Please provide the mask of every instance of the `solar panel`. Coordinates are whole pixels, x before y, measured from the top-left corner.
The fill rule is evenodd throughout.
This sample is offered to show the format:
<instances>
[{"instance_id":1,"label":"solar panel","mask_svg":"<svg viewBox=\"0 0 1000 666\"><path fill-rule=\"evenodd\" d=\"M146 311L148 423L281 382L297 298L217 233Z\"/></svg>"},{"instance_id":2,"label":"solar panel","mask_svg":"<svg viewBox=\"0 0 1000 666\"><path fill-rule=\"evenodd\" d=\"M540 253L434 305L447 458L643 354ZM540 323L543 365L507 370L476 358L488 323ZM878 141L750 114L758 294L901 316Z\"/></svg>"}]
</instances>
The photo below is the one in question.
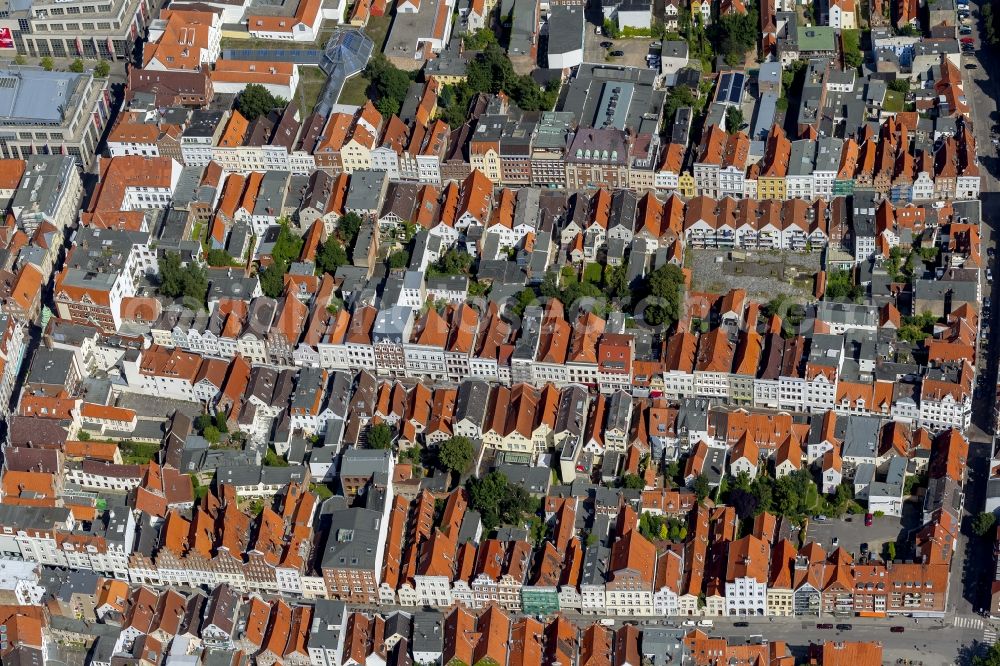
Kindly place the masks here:
<instances>
[{"instance_id":1,"label":"solar panel","mask_svg":"<svg viewBox=\"0 0 1000 666\"><path fill-rule=\"evenodd\" d=\"M741 99L745 76L741 73L733 74L731 85L729 91L729 101L733 103L739 103Z\"/></svg>"}]
</instances>

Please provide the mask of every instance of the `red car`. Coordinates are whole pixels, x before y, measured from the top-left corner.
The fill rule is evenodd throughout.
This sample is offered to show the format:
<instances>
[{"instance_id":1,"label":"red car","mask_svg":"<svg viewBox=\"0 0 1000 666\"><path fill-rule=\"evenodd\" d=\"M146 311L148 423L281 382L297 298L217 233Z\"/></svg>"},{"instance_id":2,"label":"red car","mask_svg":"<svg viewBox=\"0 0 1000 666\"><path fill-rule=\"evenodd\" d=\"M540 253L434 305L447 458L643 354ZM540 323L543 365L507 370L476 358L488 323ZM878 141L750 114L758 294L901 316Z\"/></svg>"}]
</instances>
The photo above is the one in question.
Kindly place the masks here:
<instances>
[{"instance_id":1,"label":"red car","mask_svg":"<svg viewBox=\"0 0 1000 666\"><path fill-rule=\"evenodd\" d=\"M965 37L960 39L961 43L966 44L973 44L974 42L973 38L969 37Z\"/></svg>"},{"instance_id":2,"label":"red car","mask_svg":"<svg viewBox=\"0 0 1000 666\"><path fill-rule=\"evenodd\" d=\"M869 513L866 513L865 518L865 526L868 527L872 526L873 522L873 514Z\"/></svg>"}]
</instances>

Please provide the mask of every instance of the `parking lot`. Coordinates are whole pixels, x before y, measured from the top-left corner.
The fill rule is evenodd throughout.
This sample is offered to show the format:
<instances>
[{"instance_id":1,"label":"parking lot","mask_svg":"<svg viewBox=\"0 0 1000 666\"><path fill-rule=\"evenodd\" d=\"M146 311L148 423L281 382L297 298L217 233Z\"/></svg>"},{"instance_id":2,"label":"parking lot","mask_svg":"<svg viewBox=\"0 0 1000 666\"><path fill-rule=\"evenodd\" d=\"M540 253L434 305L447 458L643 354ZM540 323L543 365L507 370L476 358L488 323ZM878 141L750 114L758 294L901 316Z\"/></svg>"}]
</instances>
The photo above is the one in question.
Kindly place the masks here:
<instances>
[{"instance_id":1,"label":"parking lot","mask_svg":"<svg viewBox=\"0 0 1000 666\"><path fill-rule=\"evenodd\" d=\"M920 504L914 501L906 501L904 505L902 518L890 516L873 517L873 524L869 527L865 526L864 514L850 515L837 519L830 518L824 521L813 520L808 527L807 540L818 543L828 552L832 552L835 548L833 544L834 537L838 539L838 547L842 547L856 558L860 555L862 543L867 543L869 550L877 556L882 552L883 544L892 541L907 542L910 529L920 526ZM897 550L897 558L901 558L905 553L901 550Z\"/></svg>"},{"instance_id":2,"label":"parking lot","mask_svg":"<svg viewBox=\"0 0 1000 666\"><path fill-rule=\"evenodd\" d=\"M651 51L650 45L654 40L650 38L614 39L601 35L596 35L594 31L596 25L587 22L585 32L584 62L591 63L603 63L644 68L648 67L646 57ZM623 51L624 55L620 57L610 57L610 53L617 50ZM601 42L610 42L614 45L607 49L601 46Z\"/></svg>"}]
</instances>

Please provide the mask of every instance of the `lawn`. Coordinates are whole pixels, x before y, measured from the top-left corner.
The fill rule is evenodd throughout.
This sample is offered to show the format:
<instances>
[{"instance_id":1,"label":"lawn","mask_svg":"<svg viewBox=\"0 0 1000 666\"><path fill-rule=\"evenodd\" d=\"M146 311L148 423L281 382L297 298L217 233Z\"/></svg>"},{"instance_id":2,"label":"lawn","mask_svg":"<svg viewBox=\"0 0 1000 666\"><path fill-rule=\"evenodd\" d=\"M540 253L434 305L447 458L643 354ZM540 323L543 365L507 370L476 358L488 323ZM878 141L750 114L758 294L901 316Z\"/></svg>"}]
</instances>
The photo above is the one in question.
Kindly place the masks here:
<instances>
[{"instance_id":1,"label":"lawn","mask_svg":"<svg viewBox=\"0 0 1000 666\"><path fill-rule=\"evenodd\" d=\"M599 285L602 280L602 276L603 266L598 263L590 263L585 266L583 277L584 281Z\"/></svg>"},{"instance_id":2,"label":"lawn","mask_svg":"<svg viewBox=\"0 0 1000 666\"><path fill-rule=\"evenodd\" d=\"M311 66L299 66L300 78L299 85L296 94L303 115L307 115L312 112L327 81L327 77L325 73L317 67Z\"/></svg>"},{"instance_id":3,"label":"lawn","mask_svg":"<svg viewBox=\"0 0 1000 666\"><path fill-rule=\"evenodd\" d=\"M368 99L367 92L370 83L363 75L359 74L346 80L338 101L339 104L354 105L359 106L364 105Z\"/></svg>"},{"instance_id":4,"label":"lawn","mask_svg":"<svg viewBox=\"0 0 1000 666\"><path fill-rule=\"evenodd\" d=\"M883 109L888 112L903 112L904 104L905 97L903 93L888 89L883 107Z\"/></svg>"},{"instance_id":5,"label":"lawn","mask_svg":"<svg viewBox=\"0 0 1000 666\"><path fill-rule=\"evenodd\" d=\"M375 48L375 52L382 51L392 22L392 16L388 14L381 16L371 16L364 30L366 35L373 41Z\"/></svg>"}]
</instances>

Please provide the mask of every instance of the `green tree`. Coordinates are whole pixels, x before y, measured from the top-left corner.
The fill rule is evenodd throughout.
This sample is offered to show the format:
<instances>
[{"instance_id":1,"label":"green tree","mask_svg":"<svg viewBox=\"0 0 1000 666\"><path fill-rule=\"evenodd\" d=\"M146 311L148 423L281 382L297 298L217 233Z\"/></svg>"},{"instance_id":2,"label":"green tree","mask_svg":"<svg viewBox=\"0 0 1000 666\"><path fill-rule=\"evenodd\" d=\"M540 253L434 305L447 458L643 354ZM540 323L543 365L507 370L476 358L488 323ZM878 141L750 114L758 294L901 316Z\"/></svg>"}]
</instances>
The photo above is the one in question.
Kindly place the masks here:
<instances>
[{"instance_id":1,"label":"green tree","mask_svg":"<svg viewBox=\"0 0 1000 666\"><path fill-rule=\"evenodd\" d=\"M214 422L211 416L206 413L202 413L194 420L194 427L197 432L202 433L207 428L213 424Z\"/></svg>"},{"instance_id":2,"label":"green tree","mask_svg":"<svg viewBox=\"0 0 1000 666\"><path fill-rule=\"evenodd\" d=\"M261 289L264 294L272 298L277 298L281 296L284 291L284 278L288 268L287 264L279 262L273 262L262 271L258 273Z\"/></svg>"},{"instance_id":3,"label":"green tree","mask_svg":"<svg viewBox=\"0 0 1000 666\"><path fill-rule=\"evenodd\" d=\"M410 260L410 255L408 251L404 249L392 253L388 257L388 263L390 268L395 269L401 269L407 266Z\"/></svg>"},{"instance_id":4,"label":"green tree","mask_svg":"<svg viewBox=\"0 0 1000 666\"><path fill-rule=\"evenodd\" d=\"M518 75L514 70L508 55L496 44L491 44L468 63L466 84L469 100L477 93L483 92L496 94L502 91L508 94L518 107L526 111L552 110L558 97L558 82L554 82L543 89L528 75ZM462 97L466 94L463 90Z\"/></svg>"},{"instance_id":5,"label":"green tree","mask_svg":"<svg viewBox=\"0 0 1000 666\"><path fill-rule=\"evenodd\" d=\"M1000 644L994 644L989 647L984 654L977 654L973 656L971 662L973 666L1000 666ZM990 6L984 3L981 7L981 11Z\"/></svg>"},{"instance_id":6,"label":"green tree","mask_svg":"<svg viewBox=\"0 0 1000 666\"><path fill-rule=\"evenodd\" d=\"M430 269L428 272L433 275L459 275L468 273L471 267L473 257L466 252L453 248L449 248Z\"/></svg>"},{"instance_id":7,"label":"green tree","mask_svg":"<svg viewBox=\"0 0 1000 666\"><path fill-rule=\"evenodd\" d=\"M539 504L523 487L510 483L505 475L497 471L493 471L483 477L470 478L466 485L470 499L470 506L480 513L484 529L488 534L501 524L521 524L526 514L531 515L537 512Z\"/></svg>"},{"instance_id":8,"label":"green tree","mask_svg":"<svg viewBox=\"0 0 1000 666\"><path fill-rule=\"evenodd\" d=\"M991 512L981 512L974 518L972 526L974 533L981 537L985 537L991 534L996 524L996 516Z\"/></svg>"},{"instance_id":9,"label":"green tree","mask_svg":"<svg viewBox=\"0 0 1000 666\"><path fill-rule=\"evenodd\" d=\"M665 264L648 275L647 288L649 302L644 311L644 316L647 323L654 325L671 325L679 319L683 286L685 281L684 275L680 268L673 264Z\"/></svg>"},{"instance_id":10,"label":"green tree","mask_svg":"<svg viewBox=\"0 0 1000 666\"><path fill-rule=\"evenodd\" d=\"M391 447L393 434L389 425L385 423L378 423L370 428L367 440L369 449L387 449Z\"/></svg>"},{"instance_id":11,"label":"green tree","mask_svg":"<svg viewBox=\"0 0 1000 666\"><path fill-rule=\"evenodd\" d=\"M724 55L728 63L733 65L742 63L746 53L755 47L758 34L757 26L758 22L756 9L744 14L729 14L721 17L712 27L711 36L718 52Z\"/></svg>"},{"instance_id":12,"label":"green tree","mask_svg":"<svg viewBox=\"0 0 1000 666\"><path fill-rule=\"evenodd\" d=\"M345 247L353 247L363 222L362 218L356 213L350 212L340 218L337 228L338 234Z\"/></svg>"},{"instance_id":13,"label":"green tree","mask_svg":"<svg viewBox=\"0 0 1000 666\"><path fill-rule=\"evenodd\" d=\"M737 106L728 106L725 115L726 132L731 135L736 134L741 128L744 122L744 117L741 108Z\"/></svg>"},{"instance_id":14,"label":"green tree","mask_svg":"<svg viewBox=\"0 0 1000 666\"><path fill-rule=\"evenodd\" d=\"M540 295L547 298L559 298L561 294L558 282L559 282L559 275L554 271L549 269L544 276L539 288Z\"/></svg>"},{"instance_id":15,"label":"green tree","mask_svg":"<svg viewBox=\"0 0 1000 666\"><path fill-rule=\"evenodd\" d=\"M178 253L167 252L158 261L160 283L159 288L161 294L170 298L174 298L183 296L204 303L207 291L207 277L204 270L199 266L192 264L183 268Z\"/></svg>"},{"instance_id":16,"label":"green tree","mask_svg":"<svg viewBox=\"0 0 1000 666\"><path fill-rule=\"evenodd\" d=\"M252 121L268 113L279 106L279 100L269 91L263 85L252 83L247 85L237 98L236 105L237 109L248 121Z\"/></svg>"},{"instance_id":17,"label":"green tree","mask_svg":"<svg viewBox=\"0 0 1000 666\"><path fill-rule=\"evenodd\" d=\"M288 221L284 219L279 223L279 232L271 251L271 257L277 263L283 263L287 264L300 258L301 253L304 242L303 238L294 234L291 230Z\"/></svg>"},{"instance_id":18,"label":"green tree","mask_svg":"<svg viewBox=\"0 0 1000 666\"><path fill-rule=\"evenodd\" d=\"M69 65L69 71L76 73L82 73L84 70L84 62L81 58L77 58Z\"/></svg>"},{"instance_id":19,"label":"green tree","mask_svg":"<svg viewBox=\"0 0 1000 666\"><path fill-rule=\"evenodd\" d=\"M106 61L102 59L97 64L94 69L94 75L99 78L108 78L110 71L110 64Z\"/></svg>"},{"instance_id":20,"label":"green tree","mask_svg":"<svg viewBox=\"0 0 1000 666\"><path fill-rule=\"evenodd\" d=\"M894 561L896 558L896 545L894 541L890 541L885 544L885 554L887 561Z\"/></svg>"},{"instance_id":21,"label":"green tree","mask_svg":"<svg viewBox=\"0 0 1000 666\"><path fill-rule=\"evenodd\" d=\"M54 62L52 58L48 56L43 56L40 61L40 64L45 71L52 71L54 68Z\"/></svg>"},{"instance_id":22,"label":"green tree","mask_svg":"<svg viewBox=\"0 0 1000 666\"><path fill-rule=\"evenodd\" d=\"M609 266L605 272L605 282L606 292L614 298L624 298L629 295L630 291L627 276L626 266L622 264L614 266Z\"/></svg>"},{"instance_id":23,"label":"green tree","mask_svg":"<svg viewBox=\"0 0 1000 666\"><path fill-rule=\"evenodd\" d=\"M440 117L450 126L455 128L459 127L465 123L470 103L474 93L464 80L458 84L443 86L439 95L438 102Z\"/></svg>"},{"instance_id":24,"label":"green tree","mask_svg":"<svg viewBox=\"0 0 1000 666\"><path fill-rule=\"evenodd\" d=\"M319 273L335 273L338 268L349 263L346 252L343 246L337 238L330 236L325 242L321 243L316 255L316 268Z\"/></svg>"},{"instance_id":25,"label":"green tree","mask_svg":"<svg viewBox=\"0 0 1000 666\"><path fill-rule=\"evenodd\" d=\"M848 300L854 302L861 298L864 292L862 288L854 284L852 275L850 271L837 270L828 272L824 298L828 300Z\"/></svg>"},{"instance_id":26,"label":"green tree","mask_svg":"<svg viewBox=\"0 0 1000 666\"><path fill-rule=\"evenodd\" d=\"M643 489L645 485L643 478L635 474L627 473L621 477L621 487L628 489L639 490Z\"/></svg>"},{"instance_id":27,"label":"green tree","mask_svg":"<svg viewBox=\"0 0 1000 666\"><path fill-rule=\"evenodd\" d=\"M217 444L221 438L221 434L218 428L217 429L214 425L210 425L204 429L202 435L206 440L212 444Z\"/></svg>"},{"instance_id":28,"label":"green tree","mask_svg":"<svg viewBox=\"0 0 1000 666\"><path fill-rule=\"evenodd\" d=\"M397 68L379 51L369 61L364 71L364 76L371 82L368 91L370 96L379 112L386 117L397 114L406 98L411 80L410 74Z\"/></svg>"},{"instance_id":29,"label":"green tree","mask_svg":"<svg viewBox=\"0 0 1000 666\"><path fill-rule=\"evenodd\" d=\"M888 89L897 92L905 94L909 92L910 88L910 83L908 78L903 77L890 80L887 85Z\"/></svg>"},{"instance_id":30,"label":"green tree","mask_svg":"<svg viewBox=\"0 0 1000 666\"><path fill-rule=\"evenodd\" d=\"M536 300L537 298L536 294L530 289L526 288L519 292L514 302L511 306L511 312L517 316L522 315L526 307Z\"/></svg>"},{"instance_id":31,"label":"green tree","mask_svg":"<svg viewBox=\"0 0 1000 666\"><path fill-rule=\"evenodd\" d=\"M220 249L210 249L206 255L206 261L209 265L214 267L219 266L232 266L235 259L224 250Z\"/></svg>"},{"instance_id":32,"label":"green tree","mask_svg":"<svg viewBox=\"0 0 1000 666\"><path fill-rule=\"evenodd\" d=\"M263 465L271 467L286 467L290 465L284 458L277 454L277 453L273 447L269 447L263 458Z\"/></svg>"},{"instance_id":33,"label":"green tree","mask_svg":"<svg viewBox=\"0 0 1000 666\"><path fill-rule=\"evenodd\" d=\"M228 432L228 426L225 413L221 411L217 411L215 414L213 419L215 427L222 433Z\"/></svg>"},{"instance_id":34,"label":"green tree","mask_svg":"<svg viewBox=\"0 0 1000 666\"><path fill-rule=\"evenodd\" d=\"M472 443L468 438L461 436L453 436L442 443L439 447L437 458L440 466L444 470L462 473L467 470L472 461L474 454L474 449Z\"/></svg>"},{"instance_id":35,"label":"green tree","mask_svg":"<svg viewBox=\"0 0 1000 666\"><path fill-rule=\"evenodd\" d=\"M664 106L664 118L666 123L672 123L679 108L696 106L698 101L692 89L684 85L680 85L672 88L667 96Z\"/></svg>"},{"instance_id":36,"label":"green tree","mask_svg":"<svg viewBox=\"0 0 1000 666\"><path fill-rule=\"evenodd\" d=\"M697 498L699 503L705 500L708 496L710 492L710 488L708 480L702 473L695 478L692 484L692 488Z\"/></svg>"},{"instance_id":37,"label":"green tree","mask_svg":"<svg viewBox=\"0 0 1000 666\"><path fill-rule=\"evenodd\" d=\"M857 29L844 29L840 31L845 65L852 69L858 68L863 62L863 57L860 47L860 31Z\"/></svg>"},{"instance_id":38,"label":"green tree","mask_svg":"<svg viewBox=\"0 0 1000 666\"><path fill-rule=\"evenodd\" d=\"M491 44L496 44L497 40L493 31L489 28L482 28L474 33L466 34L463 38L464 45L467 50L474 51L479 51L484 49Z\"/></svg>"}]
</instances>

